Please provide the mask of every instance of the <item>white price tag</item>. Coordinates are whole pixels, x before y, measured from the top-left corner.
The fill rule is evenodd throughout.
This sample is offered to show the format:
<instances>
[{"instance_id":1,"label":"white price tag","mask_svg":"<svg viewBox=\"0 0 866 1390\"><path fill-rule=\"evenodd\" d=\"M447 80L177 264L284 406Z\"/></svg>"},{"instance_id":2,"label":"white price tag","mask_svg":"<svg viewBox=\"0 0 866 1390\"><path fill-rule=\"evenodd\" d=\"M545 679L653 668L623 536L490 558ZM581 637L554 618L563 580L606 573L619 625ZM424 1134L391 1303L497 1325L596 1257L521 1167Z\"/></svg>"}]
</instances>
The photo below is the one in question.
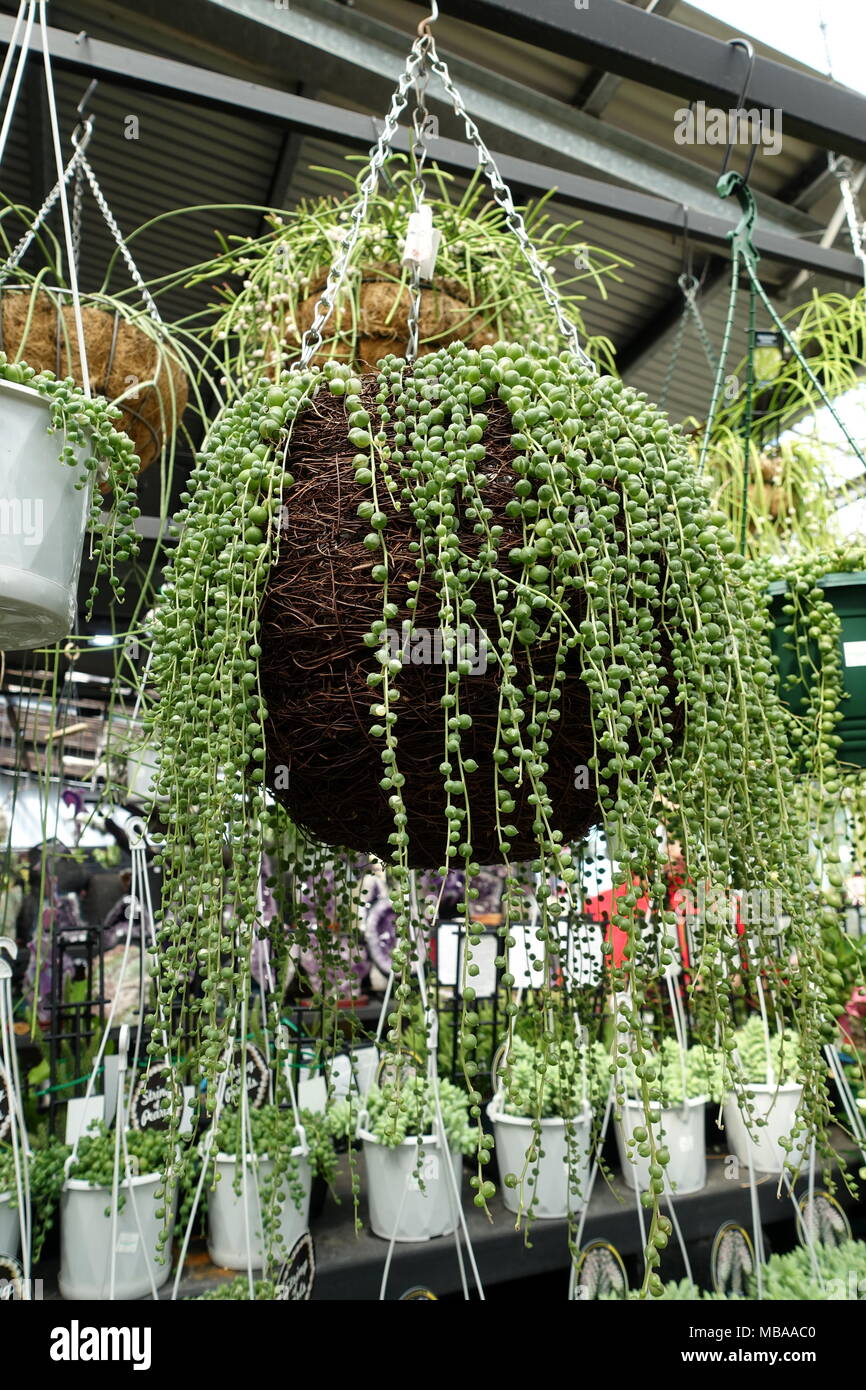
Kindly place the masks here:
<instances>
[{"instance_id":1,"label":"white price tag","mask_svg":"<svg viewBox=\"0 0 866 1390\"><path fill-rule=\"evenodd\" d=\"M409 215L407 234L402 253L402 264L410 266L417 265L422 279L432 279L441 233L433 227L431 206L423 204L420 209Z\"/></svg>"},{"instance_id":2,"label":"white price tag","mask_svg":"<svg viewBox=\"0 0 866 1390\"><path fill-rule=\"evenodd\" d=\"M324 1112L327 1106L327 1085L324 1077L320 1075L299 1082L298 1089L298 1104L300 1109L307 1109L317 1113Z\"/></svg>"},{"instance_id":3,"label":"white price tag","mask_svg":"<svg viewBox=\"0 0 866 1390\"><path fill-rule=\"evenodd\" d=\"M139 1245L139 1236L137 1232L123 1232L118 1235L115 1249L117 1254L127 1254L131 1255L137 1253Z\"/></svg>"},{"instance_id":4,"label":"white price tag","mask_svg":"<svg viewBox=\"0 0 866 1390\"><path fill-rule=\"evenodd\" d=\"M843 643L844 661L845 666L849 668L866 666L866 641L849 641Z\"/></svg>"},{"instance_id":5,"label":"white price tag","mask_svg":"<svg viewBox=\"0 0 866 1390\"><path fill-rule=\"evenodd\" d=\"M684 1134L679 1137L678 1146L680 1153L688 1153L694 1150L694 1136L688 1134Z\"/></svg>"},{"instance_id":6,"label":"white price tag","mask_svg":"<svg viewBox=\"0 0 866 1390\"><path fill-rule=\"evenodd\" d=\"M104 1120L104 1095L69 1099L67 1103L65 1142L70 1147L74 1146L80 1135L85 1135L91 1122Z\"/></svg>"},{"instance_id":7,"label":"white price tag","mask_svg":"<svg viewBox=\"0 0 866 1390\"><path fill-rule=\"evenodd\" d=\"M415 1170L406 1175L406 1189L413 1191L421 1191L421 1182L426 1183L438 1180L440 1171L439 1166L439 1156L435 1154L425 1154L419 1171Z\"/></svg>"}]
</instances>

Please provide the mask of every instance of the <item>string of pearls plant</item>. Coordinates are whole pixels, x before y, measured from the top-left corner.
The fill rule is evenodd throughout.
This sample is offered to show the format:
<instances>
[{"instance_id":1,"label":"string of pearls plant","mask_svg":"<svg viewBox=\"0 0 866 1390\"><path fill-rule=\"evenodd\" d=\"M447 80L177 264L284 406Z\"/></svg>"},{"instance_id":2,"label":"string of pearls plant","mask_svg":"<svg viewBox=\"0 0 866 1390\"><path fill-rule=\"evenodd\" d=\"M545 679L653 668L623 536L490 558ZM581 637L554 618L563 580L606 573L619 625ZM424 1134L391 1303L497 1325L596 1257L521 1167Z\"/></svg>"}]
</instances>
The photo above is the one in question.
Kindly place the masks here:
<instances>
[{"instance_id":1,"label":"string of pearls plant","mask_svg":"<svg viewBox=\"0 0 866 1390\"><path fill-rule=\"evenodd\" d=\"M820 1049L831 1025L823 967L814 947L814 907L804 866L805 829L797 813L763 616L743 579L735 540L710 505L679 434L643 397L613 378L594 376L570 353L505 343L475 350L456 343L410 366L386 357L377 376L363 382L338 362L257 385L220 415L182 501L183 530L155 622L153 672L159 698L151 717L162 753L158 790L167 797L159 1014L197 1036L200 1066L213 1084L247 995L265 820L284 836L282 812L266 806L265 707L258 688L258 612L278 538L279 499L291 485L292 429L321 391L342 398L366 517L372 579L381 587L381 612L368 631L371 735L381 749L382 785L393 813L389 883L396 919L395 984L384 1043L397 1057L413 1025L412 867L399 733L401 667L381 639L389 623L411 621L421 578L437 585L442 629L455 635L473 618L481 592L492 594L496 628L485 635L501 681L492 773L500 856L508 868L499 967L510 990L506 948L526 897L511 861L518 793L532 809L533 872L576 893L576 873L548 786L564 682L579 680L588 693L591 773L605 829L625 848L611 922L627 936L624 958L609 970L616 1001L612 1076L619 1105L634 1082L645 1112L642 1147L652 1164L644 1293L657 1293L669 1224L660 1214L664 1160L651 1035L643 1019L643 1003L677 945L656 831L660 805L676 806L690 880L726 890L772 887L781 895L788 924L780 947L776 919L753 928L754 968L791 956L795 963L769 987L784 990L783 1009L801 1036L804 1095L800 1125L826 1153L827 1083ZM473 729L465 704L469 671L459 658L446 666L439 729L446 808L441 873L461 867L468 882L480 869L473 850ZM740 941L730 918L698 919L696 971L717 1047L732 1053L731 975L740 965ZM473 948L480 939L470 920L468 891L459 1051L477 1137L476 1201L483 1206L492 1194L477 1077ZM524 543L502 550L502 526L486 502L487 406L498 399L511 414L513 493L506 510ZM418 572L401 613L392 592L388 532L410 516ZM559 914L542 896L538 928L549 980ZM647 942L641 897L650 899L658 933ZM537 991L541 1018L552 988Z\"/></svg>"}]
</instances>

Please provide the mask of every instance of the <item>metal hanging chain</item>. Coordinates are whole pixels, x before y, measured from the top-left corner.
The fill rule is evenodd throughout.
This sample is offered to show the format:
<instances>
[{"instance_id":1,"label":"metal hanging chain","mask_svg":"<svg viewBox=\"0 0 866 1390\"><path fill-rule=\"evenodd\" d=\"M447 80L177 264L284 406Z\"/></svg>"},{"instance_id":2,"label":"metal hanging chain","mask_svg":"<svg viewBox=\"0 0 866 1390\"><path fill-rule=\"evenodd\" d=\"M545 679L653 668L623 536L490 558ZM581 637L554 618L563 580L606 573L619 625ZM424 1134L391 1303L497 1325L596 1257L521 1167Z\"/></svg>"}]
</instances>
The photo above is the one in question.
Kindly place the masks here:
<instances>
[{"instance_id":1,"label":"metal hanging chain","mask_svg":"<svg viewBox=\"0 0 866 1390\"><path fill-rule=\"evenodd\" d=\"M80 271L80 260L84 181L84 177L81 158L76 161L73 194L72 219L72 243L76 269Z\"/></svg>"},{"instance_id":2,"label":"metal hanging chain","mask_svg":"<svg viewBox=\"0 0 866 1390\"><path fill-rule=\"evenodd\" d=\"M0 268L0 289L10 274L15 270L30 246L58 200L60 193L60 181L59 179L45 199L28 230L24 233L6 261ZM63 175L63 182L68 185L79 163L80 155L76 151L67 165Z\"/></svg>"},{"instance_id":3,"label":"metal hanging chain","mask_svg":"<svg viewBox=\"0 0 866 1390\"><path fill-rule=\"evenodd\" d=\"M717 361L711 340L703 319L698 301L698 296L700 289L700 282L692 275L691 277L680 277L680 286L686 299L686 308L693 318L698 336L702 346L711 371L716 371ZM682 283L687 278L691 283Z\"/></svg>"},{"instance_id":4,"label":"metal hanging chain","mask_svg":"<svg viewBox=\"0 0 866 1390\"><path fill-rule=\"evenodd\" d=\"M73 142L80 157L80 167L86 177L95 201L125 263L132 281L139 292L149 314L156 323L161 326L163 322L158 307L143 280L124 238L84 152L86 141L80 146L76 144L76 135L73 133Z\"/></svg>"},{"instance_id":5,"label":"metal hanging chain","mask_svg":"<svg viewBox=\"0 0 866 1390\"><path fill-rule=\"evenodd\" d=\"M302 339L298 367L304 371L322 344L322 330L333 313L335 298L345 279L367 210L396 131L399 117L406 107L410 88L416 84L428 65L439 77L457 115L463 122L467 140L476 150L481 168L491 187L495 201L505 213L506 225L514 235L568 346L583 367L596 374L598 369L581 347L577 328L565 314L554 283L542 264L526 230L525 224L475 123L466 110L446 64L438 55L428 20L422 22L396 89L379 139L372 153L371 161L350 220L341 253L332 266L313 319Z\"/></svg>"},{"instance_id":6,"label":"metal hanging chain","mask_svg":"<svg viewBox=\"0 0 866 1390\"><path fill-rule=\"evenodd\" d=\"M71 222L73 258L76 270L79 266L82 219L83 183L85 177L102 216L120 252L135 286L138 290L151 318L161 326L163 322L157 306L145 284L102 191L94 172L86 157L85 150L90 137L91 118L89 117L84 138L79 138L77 131L72 136L74 152L63 173L63 186L75 179ZM60 179L47 196L28 230L21 238L0 270L0 288L20 263L60 196L61 184Z\"/></svg>"},{"instance_id":7,"label":"metal hanging chain","mask_svg":"<svg viewBox=\"0 0 866 1390\"><path fill-rule=\"evenodd\" d=\"M677 328L673 347L658 404L664 410L682 347L686 329L690 320L694 323L712 373L717 370L717 363L713 347L704 323L697 300L700 282L693 274L683 272L678 278L678 285L684 297L683 309Z\"/></svg>"},{"instance_id":8,"label":"metal hanging chain","mask_svg":"<svg viewBox=\"0 0 866 1390\"><path fill-rule=\"evenodd\" d=\"M829 167L837 179L841 198L844 207L853 254L860 260L866 286L866 248L864 248L864 223L856 191L851 179L852 169L851 161L844 157L838 157L832 154L829 157Z\"/></svg>"},{"instance_id":9,"label":"metal hanging chain","mask_svg":"<svg viewBox=\"0 0 866 1390\"><path fill-rule=\"evenodd\" d=\"M686 328L689 322L689 313L686 305L684 303L678 322L671 354L660 393L658 403L659 409L665 409L668 397L683 344Z\"/></svg>"},{"instance_id":10,"label":"metal hanging chain","mask_svg":"<svg viewBox=\"0 0 866 1390\"><path fill-rule=\"evenodd\" d=\"M325 286L318 302L313 320L303 336L298 366L303 371L321 347L323 342L322 331L333 313L336 297L346 278L352 256L365 220L371 197L377 186L380 175L397 130L399 117L406 108L409 91L424 68L426 44L420 36L412 46L404 70L392 95L390 106L379 139L373 149L367 173L360 187L358 200L353 210L342 245L342 250L331 266Z\"/></svg>"},{"instance_id":11,"label":"metal hanging chain","mask_svg":"<svg viewBox=\"0 0 866 1390\"><path fill-rule=\"evenodd\" d=\"M5 151L22 79L28 58L32 31L37 12L37 0L21 0L10 40L6 52L0 77L0 101L2 99L11 68L22 25L26 22L25 32L20 41L21 47L8 101L5 108L0 137L0 162Z\"/></svg>"},{"instance_id":12,"label":"metal hanging chain","mask_svg":"<svg viewBox=\"0 0 866 1390\"><path fill-rule=\"evenodd\" d=\"M577 329L564 312L554 283L542 264L526 230L524 221L514 204L510 190L504 182L492 156L472 118L467 112L445 62L438 54L434 39L429 35L430 67L439 77L450 98L456 115L463 120L466 138L476 149L481 167L491 187L496 202L506 214L506 224L515 236L539 286L544 299L556 319L560 331L574 354L586 369L597 374L597 367L581 347Z\"/></svg>"},{"instance_id":13,"label":"metal hanging chain","mask_svg":"<svg viewBox=\"0 0 866 1390\"><path fill-rule=\"evenodd\" d=\"M424 54L425 65L415 84L416 99L412 115L413 131L411 154L413 165L412 193L415 213L420 213L425 194L424 171L427 153L427 124L429 117L425 99L429 78L427 63L431 38L425 32L421 37L421 47ZM411 268L410 303L406 356L408 361L413 362L418 355L420 318L422 295L420 279L420 265L416 260Z\"/></svg>"}]
</instances>

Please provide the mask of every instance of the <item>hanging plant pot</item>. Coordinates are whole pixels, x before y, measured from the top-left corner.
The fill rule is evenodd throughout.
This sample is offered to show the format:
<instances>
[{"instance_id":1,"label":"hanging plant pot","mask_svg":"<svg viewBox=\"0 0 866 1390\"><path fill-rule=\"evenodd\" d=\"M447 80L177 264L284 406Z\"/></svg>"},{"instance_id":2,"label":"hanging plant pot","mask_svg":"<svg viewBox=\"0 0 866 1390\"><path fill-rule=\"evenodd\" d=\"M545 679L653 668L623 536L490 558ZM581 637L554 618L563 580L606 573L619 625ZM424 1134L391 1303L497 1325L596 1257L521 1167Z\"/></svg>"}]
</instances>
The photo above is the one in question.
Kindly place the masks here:
<instances>
[{"instance_id":1,"label":"hanging plant pot","mask_svg":"<svg viewBox=\"0 0 866 1390\"><path fill-rule=\"evenodd\" d=\"M697 1097L686 1101L682 1107L662 1109L660 1130L670 1154L670 1162L664 1169L667 1188L678 1195L697 1192L706 1185L705 1114L708 1097ZM645 1125L643 1102L628 1098L622 1108L622 1119L616 1123L616 1136L621 1169L625 1183L633 1191L637 1185L643 1192L650 1186L649 1159L636 1154L634 1163L629 1158L626 1142L635 1129Z\"/></svg>"},{"instance_id":2,"label":"hanging plant pot","mask_svg":"<svg viewBox=\"0 0 866 1390\"><path fill-rule=\"evenodd\" d=\"M547 1219L564 1218L583 1209L589 1179L592 1113L588 1105L571 1123L572 1135L568 1136L565 1119L558 1117L541 1118L541 1147L544 1155L529 1164L524 1188L503 1186L501 1192L505 1208L514 1213L528 1209L533 1218ZM494 1098L486 1110L494 1128L495 1148L501 1174L512 1173L519 1178L527 1164L526 1155L534 1141L533 1120L504 1113L499 1098ZM576 1183L579 1193L571 1191L572 1183ZM569 1150L575 1162L569 1164Z\"/></svg>"},{"instance_id":3,"label":"hanging plant pot","mask_svg":"<svg viewBox=\"0 0 866 1390\"><path fill-rule=\"evenodd\" d=\"M110 1211L112 1188L67 1177L61 1195L61 1261L58 1281L61 1294L66 1300L104 1300L110 1298L111 1278L111 1241L115 1234L115 1298L121 1300L145 1298L152 1290L151 1277L157 1289L166 1283L171 1269L171 1257L166 1253L164 1264L157 1261L158 1240L164 1224L156 1194L164 1186L162 1173L148 1173L125 1180L118 1186L124 1202L118 1213L115 1232Z\"/></svg>"},{"instance_id":4,"label":"hanging plant pot","mask_svg":"<svg viewBox=\"0 0 866 1390\"><path fill-rule=\"evenodd\" d=\"M16 1193L0 1194L0 1257L7 1257L17 1261L20 1242L20 1223Z\"/></svg>"},{"instance_id":5,"label":"hanging plant pot","mask_svg":"<svg viewBox=\"0 0 866 1390\"><path fill-rule=\"evenodd\" d=\"M297 1240L309 1228L309 1214L312 1185L312 1174L305 1144L297 1144L291 1155L295 1168L294 1177L285 1179L287 1190L282 1193L277 1229L269 1243L263 1236L256 1185L271 1178L274 1168L273 1161L263 1158L247 1162L246 1202L237 1174L238 1162L235 1156L219 1153L214 1161L218 1181L208 1194L208 1251L215 1265L235 1269L245 1269L251 1263L254 1268L262 1268L266 1261L267 1248L277 1240L277 1249L291 1250ZM296 1179L302 1191L299 1206L291 1190Z\"/></svg>"},{"instance_id":6,"label":"hanging plant pot","mask_svg":"<svg viewBox=\"0 0 866 1390\"><path fill-rule=\"evenodd\" d=\"M85 304L82 313L88 367L93 394L102 394L110 401L123 397L118 404L123 416L117 425L132 439L142 472L160 455L167 429L173 429L181 419L189 397L187 376L172 355L162 353L155 339L117 314ZM24 359L37 371L50 371L60 378L71 376L81 386L82 374L72 305L58 303L48 292L10 291L3 294L0 346L11 359Z\"/></svg>"},{"instance_id":7,"label":"hanging plant pot","mask_svg":"<svg viewBox=\"0 0 866 1390\"><path fill-rule=\"evenodd\" d=\"M796 1162L802 1151L802 1145L795 1144L791 1151L781 1148L779 1140L789 1135L803 1094L803 1086L797 1083L789 1082L778 1086L752 1084L744 1088L745 1094L754 1108L754 1116L747 1127L736 1095L732 1092L727 1095L724 1104L724 1127L733 1152L743 1165L750 1163L757 1172L780 1173L787 1161Z\"/></svg>"},{"instance_id":8,"label":"hanging plant pot","mask_svg":"<svg viewBox=\"0 0 866 1390\"><path fill-rule=\"evenodd\" d=\"M371 432L351 427L341 395L322 391L294 422L286 462L295 482L282 498L280 544L261 612L261 688L269 713L267 736L273 793L315 838L389 858L394 844L394 813L382 779L382 749L370 735L380 695L374 685L385 645L399 667L399 765L407 814L408 856L414 867L438 868L444 859L451 796L440 768L446 667L440 582L428 568L414 593L419 533L405 499L397 509L383 485L377 494L388 557L388 601L400 616L377 641L372 625L384 628L382 572L369 535L370 485L358 462ZM471 447L484 455L482 488L491 523L502 527L495 549L497 567L526 587L514 618L518 639L511 647L515 687L550 684L559 661L566 677L559 690L558 717L545 731L546 787L553 806L552 820L566 844L578 840L599 817L597 782L586 771L596 756L588 688L581 676L585 659L574 648L562 653L558 630L531 601L547 604L552 542L541 534L528 554L520 501L533 442L518 432L508 402L471 383L482 368L495 370L503 359L467 353L465 364L442 352L420 364L414 374L421 394L432 362L442 365L427 401L441 401L433 420L446 419L460 391L479 395ZM506 753L500 717L503 676L496 649L500 627L493 582L473 586L471 616L461 634L461 718L472 726L461 742L465 757L477 765L471 779L473 856L479 864L497 864L504 858L496 789L504 786L497 768ZM531 778L514 785L510 855L513 862L533 858L537 844ZM582 450L572 464L552 463L575 516L582 508L570 486L593 494L603 466ZM377 393L392 384L367 376L360 393L365 407L351 418L368 418L376 432ZM606 417L606 389L587 374L584 411L599 423ZM484 546L469 518L459 531L460 548L470 561ZM581 590L569 586L562 600L575 628L585 613ZM671 684L670 643L661 622L657 659ZM384 449L398 449L393 422L383 428ZM624 436L619 447L631 457L632 443ZM611 653L612 680L622 676ZM584 484L579 475L584 465L592 470ZM405 386L416 387L412 372L406 372Z\"/></svg>"},{"instance_id":9,"label":"hanging plant pot","mask_svg":"<svg viewBox=\"0 0 866 1390\"><path fill-rule=\"evenodd\" d=\"M866 768L866 572L827 573L816 582L841 622L839 641L844 693L847 697L840 704L842 718L833 731L842 740L837 753L839 761ZM779 693L795 716L806 711L811 681L815 677L804 671L802 657L791 648L792 638L785 630L793 619L782 611L787 600L788 586L784 579L769 585L773 623L772 644L778 663ZM810 665L817 671L821 665L820 651L817 643L810 640L805 630L808 618L805 613L802 618L803 632L794 634L797 646L807 651Z\"/></svg>"},{"instance_id":10,"label":"hanging plant pot","mask_svg":"<svg viewBox=\"0 0 866 1390\"><path fill-rule=\"evenodd\" d=\"M408 1138L393 1148L380 1143L369 1130L361 1128L357 1134L363 1145L370 1224L374 1234L385 1239L406 1242L427 1241L454 1231L458 1220L458 1205L462 1173L462 1159L458 1149L453 1149L446 1155L440 1142L433 1134ZM449 1161L453 1182L445 1166Z\"/></svg>"},{"instance_id":11,"label":"hanging plant pot","mask_svg":"<svg viewBox=\"0 0 866 1390\"><path fill-rule=\"evenodd\" d=\"M87 450L77 450L82 468L71 467L59 457L64 443L61 433L49 433L52 412L47 401L33 388L0 379L0 650L19 650L51 643L67 635L75 623L78 579L90 502L90 485L80 486L87 476L83 465Z\"/></svg>"},{"instance_id":12,"label":"hanging plant pot","mask_svg":"<svg viewBox=\"0 0 866 1390\"><path fill-rule=\"evenodd\" d=\"M411 294L406 281L407 272L397 262L367 265L360 270L357 322L353 322L352 306L344 303L331 318L324 347L316 360L324 361L332 356L364 371L376 370L382 358L391 353L401 357L406 351ZM456 280L436 277L429 288L422 289L419 322L420 354L424 354L458 340L477 347L494 342L497 335L473 312L466 287ZM326 271L313 279L310 292L297 308L298 340L312 323L327 277Z\"/></svg>"}]
</instances>

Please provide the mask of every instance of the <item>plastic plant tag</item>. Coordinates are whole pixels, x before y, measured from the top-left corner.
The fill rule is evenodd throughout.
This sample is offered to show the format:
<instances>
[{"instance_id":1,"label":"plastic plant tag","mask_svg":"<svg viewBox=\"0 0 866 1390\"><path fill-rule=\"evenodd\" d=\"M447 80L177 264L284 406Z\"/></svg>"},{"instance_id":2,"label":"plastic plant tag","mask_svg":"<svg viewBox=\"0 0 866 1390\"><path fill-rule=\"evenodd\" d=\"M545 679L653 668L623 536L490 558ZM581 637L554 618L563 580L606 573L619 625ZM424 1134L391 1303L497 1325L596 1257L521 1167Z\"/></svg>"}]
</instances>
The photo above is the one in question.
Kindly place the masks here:
<instances>
[{"instance_id":1,"label":"plastic plant tag","mask_svg":"<svg viewBox=\"0 0 866 1390\"><path fill-rule=\"evenodd\" d=\"M316 1076L299 1082L298 1087L298 1103L300 1108L310 1110L317 1113L325 1112L327 1104L327 1085L324 1077Z\"/></svg>"},{"instance_id":2,"label":"plastic plant tag","mask_svg":"<svg viewBox=\"0 0 866 1390\"><path fill-rule=\"evenodd\" d=\"M418 265L421 278L432 279L441 233L433 228L432 209L429 205L422 204L421 208L409 215L407 234L402 253L402 264L410 266Z\"/></svg>"},{"instance_id":3,"label":"plastic plant tag","mask_svg":"<svg viewBox=\"0 0 866 1390\"><path fill-rule=\"evenodd\" d=\"M119 1055L116 1054L104 1057L104 1070L103 1074L104 1094L104 1112L102 1117L108 1125L113 1123L117 1102Z\"/></svg>"},{"instance_id":4,"label":"plastic plant tag","mask_svg":"<svg viewBox=\"0 0 866 1390\"><path fill-rule=\"evenodd\" d=\"M65 1142L68 1146L73 1146L81 1135L85 1134L90 1124L95 1121L102 1121L104 1114L104 1095L70 1099L67 1103Z\"/></svg>"},{"instance_id":5,"label":"plastic plant tag","mask_svg":"<svg viewBox=\"0 0 866 1390\"><path fill-rule=\"evenodd\" d=\"M348 1095L351 1088L353 1071L351 1059L345 1054L339 1054L333 1061L330 1072L332 1093L337 1098L343 1098Z\"/></svg>"},{"instance_id":6,"label":"plastic plant tag","mask_svg":"<svg viewBox=\"0 0 866 1390\"><path fill-rule=\"evenodd\" d=\"M845 666L849 668L866 666L866 641L846 641L843 644Z\"/></svg>"}]
</instances>

